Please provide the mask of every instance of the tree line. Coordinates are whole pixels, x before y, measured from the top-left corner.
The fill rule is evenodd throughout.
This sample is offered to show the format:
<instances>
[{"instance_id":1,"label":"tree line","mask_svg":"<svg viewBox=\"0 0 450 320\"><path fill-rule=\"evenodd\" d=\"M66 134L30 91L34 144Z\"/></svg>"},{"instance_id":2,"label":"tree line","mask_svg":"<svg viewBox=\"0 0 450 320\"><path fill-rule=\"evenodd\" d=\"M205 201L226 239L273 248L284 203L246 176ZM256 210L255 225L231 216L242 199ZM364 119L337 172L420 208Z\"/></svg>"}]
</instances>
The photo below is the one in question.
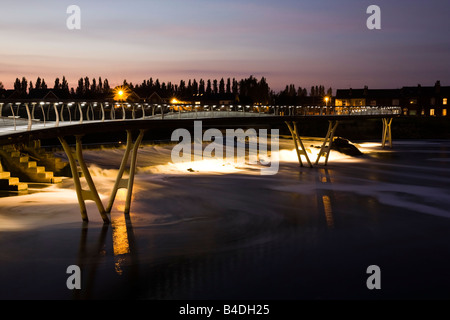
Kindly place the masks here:
<instances>
[{"instance_id":1,"label":"tree line","mask_svg":"<svg viewBox=\"0 0 450 320\"><path fill-rule=\"evenodd\" d=\"M286 85L284 90L273 96L272 104L279 105L300 105L306 102L314 104L319 104L323 102L325 97L327 96L331 98L333 93L331 87L325 91L325 87L322 85L311 86L309 94L307 88L297 87L294 84Z\"/></svg>"},{"instance_id":2,"label":"tree line","mask_svg":"<svg viewBox=\"0 0 450 320\"><path fill-rule=\"evenodd\" d=\"M270 87L265 77L258 79L253 76L238 80L234 78L208 79L197 79L180 80L179 83L165 82L150 77L139 84L134 84L124 79L122 85L128 87L140 97L145 98L156 92L162 97L170 98L175 97L181 100L194 98L199 99L230 99L243 104L301 104L308 97L320 101L323 97L332 95L332 87L326 91L323 85L311 86L309 91L305 88L297 87L293 84L286 85L285 89L279 92L274 92ZM79 79L76 87L70 87L64 75L61 79L57 77L51 85L47 85L44 78L39 77L34 81L28 81L25 77L17 78L14 83L14 91L24 98L28 97L35 90L46 89L54 89L60 98L87 99L102 99L111 97L112 91L108 79L83 77ZM0 81L0 90L5 90L3 85Z\"/></svg>"}]
</instances>

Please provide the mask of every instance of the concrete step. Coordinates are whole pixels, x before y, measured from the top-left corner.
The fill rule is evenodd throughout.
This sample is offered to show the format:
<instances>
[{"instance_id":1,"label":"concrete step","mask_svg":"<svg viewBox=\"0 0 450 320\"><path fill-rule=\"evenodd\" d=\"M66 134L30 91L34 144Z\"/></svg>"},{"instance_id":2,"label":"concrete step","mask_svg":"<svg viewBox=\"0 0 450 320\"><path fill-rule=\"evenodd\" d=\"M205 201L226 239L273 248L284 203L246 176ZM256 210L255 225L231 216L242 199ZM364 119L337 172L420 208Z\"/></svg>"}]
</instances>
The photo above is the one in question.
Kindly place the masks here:
<instances>
[{"instance_id":1,"label":"concrete step","mask_svg":"<svg viewBox=\"0 0 450 320\"><path fill-rule=\"evenodd\" d=\"M26 183L20 183L16 185L14 185L12 186L15 192L16 191L23 191L28 190L28 184Z\"/></svg>"},{"instance_id":2,"label":"concrete step","mask_svg":"<svg viewBox=\"0 0 450 320\"><path fill-rule=\"evenodd\" d=\"M25 163L29 162L29 157L27 156L20 156L19 158L19 162L21 163Z\"/></svg>"},{"instance_id":3,"label":"concrete step","mask_svg":"<svg viewBox=\"0 0 450 320\"><path fill-rule=\"evenodd\" d=\"M53 173L54 172L41 172L43 173L39 173L35 174L34 180L38 182L49 183L55 184L56 183L60 183L63 181L63 177L55 177Z\"/></svg>"},{"instance_id":4,"label":"concrete step","mask_svg":"<svg viewBox=\"0 0 450 320\"><path fill-rule=\"evenodd\" d=\"M10 172L0 172L0 179L6 179L10 177Z\"/></svg>"},{"instance_id":5,"label":"concrete step","mask_svg":"<svg viewBox=\"0 0 450 320\"><path fill-rule=\"evenodd\" d=\"M10 157L12 158L16 158L20 157L21 153L19 151L15 151L16 150L8 152L10 153Z\"/></svg>"},{"instance_id":6,"label":"concrete step","mask_svg":"<svg viewBox=\"0 0 450 320\"><path fill-rule=\"evenodd\" d=\"M64 180L63 179L62 177L53 177L52 180L53 180L52 183L57 184L55 183L60 183Z\"/></svg>"},{"instance_id":7,"label":"concrete step","mask_svg":"<svg viewBox=\"0 0 450 320\"><path fill-rule=\"evenodd\" d=\"M53 178L53 172L44 172L40 173L37 173L37 178L40 179L45 180L43 181L50 180Z\"/></svg>"},{"instance_id":8,"label":"concrete step","mask_svg":"<svg viewBox=\"0 0 450 320\"><path fill-rule=\"evenodd\" d=\"M9 191L24 191L28 189L28 184L24 183L20 183L18 178L13 178L9 177L11 178L0 179L0 190Z\"/></svg>"},{"instance_id":9,"label":"concrete step","mask_svg":"<svg viewBox=\"0 0 450 320\"><path fill-rule=\"evenodd\" d=\"M6 179L3 180L8 180L8 183L11 185L15 185L19 183L19 181L20 183L19 178L15 177L10 177Z\"/></svg>"},{"instance_id":10,"label":"concrete step","mask_svg":"<svg viewBox=\"0 0 450 320\"><path fill-rule=\"evenodd\" d=\"M45 152L40 153L38 150L30 151L33 158L26 154L30 152L18 151L16 150L15 146L2 146L2 152L4 157L8 158L9 166L11 169L12 174L27 182L50 183L59 183L63 181L62 177L56 178L53 171L57 172L68 165L59 159L52 154L44 153ZM7 173L3 173L0 178L11 178ZM16 177L17 180L14 179L10 182L16 184L20 183ZM52 171L46 171L46 166L48 166Z\"/></svg>"},{"instance_id":11,"label":"concrete step","mask_svg":"<svg viewBox=\"0 0 450 320\"><path fill-rule=\"evenodd\" d=\"M26 169L33 168L37 167L37 162L35 161L28 161L26 162L21 162L20 165L24 168Z\"/></svg>"},{"instance_id":12,"label":"concrete step","mask_svg":"<svg viewBox=\"0 0 450 320\"><path fill-rule=\"evenodd\" d=\"M36 166L28 168L26 170L27 173L32 174L45 173L45 167L41 166Z\"/></svg>"}]
</instances>

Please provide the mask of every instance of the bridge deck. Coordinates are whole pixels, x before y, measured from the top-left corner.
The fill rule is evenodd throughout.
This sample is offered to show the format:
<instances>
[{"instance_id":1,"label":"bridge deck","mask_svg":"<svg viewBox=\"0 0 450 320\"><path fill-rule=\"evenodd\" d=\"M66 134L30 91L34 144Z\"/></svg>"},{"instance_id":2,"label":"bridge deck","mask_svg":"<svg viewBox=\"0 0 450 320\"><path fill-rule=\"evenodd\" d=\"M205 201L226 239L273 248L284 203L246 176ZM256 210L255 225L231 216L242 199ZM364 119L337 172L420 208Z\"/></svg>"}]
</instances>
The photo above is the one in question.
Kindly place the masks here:
<instances>
[{"instance_id":1,"label":"bridge deck","mask_svg":"<svg viewBox=\"0 0 450 320\"><path fill-rule=\"evenodd\" d=\"M382 119L387 117L386 115L368 115L360 116L329 115L325 116L275 116L253 117L204 118L190 119L169 119L159 120L152 118L129 120L95 120L82 123L70 122L60 122L58 126L55 126L55 122L47 122L45 125L41 122L34 123L32 129L28 130L26 123L16 124L16 128L9 126L0 128L0 145L19 143L23 141L56 138L60 136L66 136L80 134L89 134L113 132L130 130L137 131L144 129L160 129L193 128L194 121L202 121L203 128L216 127L214 128L227 127L246 127L262 125L281 125L288 121L296 121L300 122L318 118L330 121L340 120L338 121L377 119Z\"/></svg>"}]
</instances>

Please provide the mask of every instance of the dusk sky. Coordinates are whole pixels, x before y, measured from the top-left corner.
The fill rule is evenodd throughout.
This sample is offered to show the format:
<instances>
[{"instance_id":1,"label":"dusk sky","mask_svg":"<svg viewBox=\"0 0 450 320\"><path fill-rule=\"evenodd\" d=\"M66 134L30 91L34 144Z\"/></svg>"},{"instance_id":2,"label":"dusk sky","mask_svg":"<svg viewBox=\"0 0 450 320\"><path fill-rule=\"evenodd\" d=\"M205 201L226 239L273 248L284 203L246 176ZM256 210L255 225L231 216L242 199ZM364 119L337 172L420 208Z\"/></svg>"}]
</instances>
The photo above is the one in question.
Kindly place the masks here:
<instances>
[{"instance_id":1,"label":"dusk sky","mask_svg":"<svg viewBox=\"0 0 450 320\"><path fill-rule=\"evenodd\" d=\"M288 0L269 1L265 0L238 1L194 0L135 0L131 1L99 0L94 1L80 0L31 0L21 1L3 0L0 18L0 80L7 89L12 88L15 79L24 77L34 82L39 75L51 88L56 77L66 76L70 87L76 87L79 77L107 78L112 86L120 84L124 79L135 84L150 78L177 83L181 80L197 79L244 78L252 75L259 79L264 75L273 91L281 90L288 84L309 88L314 85L336 88L358 88L367 85L371 88L395 88L407 85L433 85L439 79L442 85L450 85L450 0L370 0L320 0L316 1ZM381 8L381 30L370 30L366 27L367 7L374 4ZM66 12L68 5L78 5L81 10L81 30L69 30L65 23L69 16Z\"/></svg>"}]
</instances>

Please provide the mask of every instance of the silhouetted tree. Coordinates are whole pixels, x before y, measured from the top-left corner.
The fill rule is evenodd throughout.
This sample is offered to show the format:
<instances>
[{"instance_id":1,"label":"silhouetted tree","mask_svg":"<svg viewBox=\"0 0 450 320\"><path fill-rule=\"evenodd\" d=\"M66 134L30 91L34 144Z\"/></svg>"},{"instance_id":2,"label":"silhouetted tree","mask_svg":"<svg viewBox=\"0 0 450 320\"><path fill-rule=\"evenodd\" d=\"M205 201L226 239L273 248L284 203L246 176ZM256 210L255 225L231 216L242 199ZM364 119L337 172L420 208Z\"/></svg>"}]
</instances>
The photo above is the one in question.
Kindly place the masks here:
<instances>
[{"instance_id":1,"label":"silhouetted tree","mask_svg":"<svg viewBox=\"0 0 450 320\"><path fill-rule=\"evenodd\" d=\"M38 77L35 84L35 89L39 89L37 90L41 89L41 87L42 81L40 77Z\"/></svg>"},{"instance_id":2,"label":"silhouetted tree","mask_svg":"<svg viewBox=\"0 0 450 320\"><path fill-rule=\"evenodd\" d=\"M199 94L205 94L205 83L203 79L200 79L199 82Z\"/></svg>"},{"instance_id":3,"label":"silhouetted tree","mask_svg":"<svg viewBox=\"0 0 450 320\"><path fill-rule=\"evenodd\" d=\"M213 94L217 95L218 93L218 83L217 79L214 79L213 82Z\"/></svg>"},{"instance_id":4,"label":"silhouetted tree","mask_svg":"<svg viewBox=\"0 0 450 320\"><path fill-rule=\"evenodd\" d=\"M196 80L197 79L194 79L192 85L192 92L193 94L197 94L199 93L198 90L199 92L198 84Z\"/></svg>"},{"instance_id":5,"label":"silhouetted tree","mask_svg":"<svg viewBox=\"0 0 450 320\"><path fill-rule=\"evenodd\" d=\"M56 90L60 89L60 80L61 79L57 78L56 77L54 85L54 89Z\"/></svg>"},{"instance_id":6,"label":"silhouetted tree","mask_svg":"<svg viewBox=\"0 0 450 320\"><path fill-rule=\"evenodd\" d=\"M103 78L99 77L98 82L98 91L99 93L103 93L103 84L102 79Z\"/></svg>"},{"instance_id":7,"label":"silhouetted tree","mask_svg":"<svg viewBox=\"0 0 450 320\"><path fill-rule=\"evenodd\" d=\"M207 81L206 89L206 93L207 95L211 95L212 92L211 81L209 78Z\"/></svg>"},{"instance_id":8,"label":"silhouetted tree","mask_svg":"<svg viewBox=\"0 0 450 320\"><path fill-rule=\"evenodd\" d=\"M20 78L16 78L15 82L14 83L14 90L18 92L22 91L21 90L21 83L19 79Z\"/></svg>"},{"instance_id":9,"label":"silhouetted tree","mask_svg":"<svg viewBox=\"0 0 450 320\"><path fill-rule=\"evenodd\" d=\"M65 77L66 76L63 76L61 85L61 89L68 93L69 91L69 86L67 81Z\"/></svg>"},{"instance_id":10,"label":"silhouetted tree","mask_svg":"<svg viewBox=\"0 0 450 320\"><path fill-rule=\"evenodd\" d=\"M238 81L234 78L233 77L232 88L232 92L234 95L238 95L239 91Z\"/></svg>"},{"instance_id":11,"label":"silhouetted tree","mask_svg":"<svg viewBox=\"0 0 450 320\"><path fill-rule=\"evenodd\" d=\"M86 97L89 94L90 90L90 82L89 77L86 76L84 79L84 86L83 93Z\"/></svg>"},{"instance_id":12,"label":"silhouetted tree","mask_svg":"<svg viewBox=\"0 0 450 320\"><path fill-rule=\"evenodd\" d=\"M105 79L103 83L103 92L105 93L109 93L110 89L110 85L109 84L108 79Z\"/></svg>"},{"instance_id":13,"label":"silhouetted tree","mask_svg":"<svg viewBox=\"0 0 450 320\"><path fill-rule=\"evenodd\" d=\"M78 85L76 89L76 94L79 98L83 97L85 91L84 88L84 83L83 78L80 78L78 81Z\"/></svg>"},{"instance_id":14,"label":"silhouetted tree","mask_svg":"<svg viewBox=\"0 0 450 320\"><path fill-rule=\"evenodd\" d=\"M93 77L92 82L90 89L91 93L95 95L97 92L97 88L96 79L94 78Z\"/></svg>"}]
</instances>

